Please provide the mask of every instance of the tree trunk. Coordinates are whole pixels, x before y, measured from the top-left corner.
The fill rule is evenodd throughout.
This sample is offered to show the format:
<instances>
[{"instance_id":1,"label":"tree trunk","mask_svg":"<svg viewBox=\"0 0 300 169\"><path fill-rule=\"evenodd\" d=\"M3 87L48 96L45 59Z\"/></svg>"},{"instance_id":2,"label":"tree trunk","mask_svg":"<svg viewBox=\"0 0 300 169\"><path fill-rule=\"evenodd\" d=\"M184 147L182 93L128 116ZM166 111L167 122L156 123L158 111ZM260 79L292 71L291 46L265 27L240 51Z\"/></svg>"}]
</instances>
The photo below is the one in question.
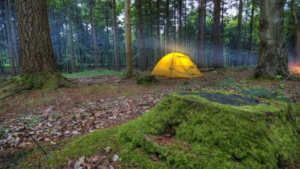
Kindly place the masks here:
<instances>
[{"instance_id":1,"label":"tree trunk","mask_svg":"<svg viewBox=\"0 0 300 169\"><path fill-rule=\"evenodd\" d=\"M67 7L68 18L69 32L70 44L71 58L72 68L72 72L76 72L76 68L75 57L74 49L73 34L73 25L71 19L70 10L72 2L69 1L71 0L67 0L68 8Z\"/></svg>"},{"instance_id":2,"label":"tree trunk","mask_svg":"<svg viewBox=\"0 0 300 169\"><path fill-rule=\"evenodd\" d=\"M273 78L277 76L275 75L280 75L286 77L288 74L288 58L285 39L284 38L284 32L283 28L284 24L284 8L285 0L279 0L275 1L273 0L262 0L260 6L260 21L259 25L260 47L260 59L257 66L255 70L255 77L268 77Z\"/></svg>"},{"instance_id":3,"label":"tree trunk","mask_svg":"<svg viewBox=\"0 0 300 169\"><path fill-rule=\"evenodd\" d=\"M11 23L10 19L11 14L10 14L11 12L9 7L10 3L9 0L5 0L6 19L6 25L7 33L8 47L8 51L10 63L11 69L11 75L14 76L16 75L15 62L13 54L12 37L11 27Z\"/></svg>"},{"instance_id":4,"label":"tree trunk","mask_svg":"<svg viewBox=\"0 0 300 169\"><path fill-rule=\"evenodd\" d=\"M181 22L182 14L182 0L179 0L179 15L178 19L179 23L179 27L178 30L179 28L178 33L179 31L178 36L178 48L179 50L177 51L181 52L183 51L182 48L182 20Z\"/></svg>"},{"instance_id":5,"label":"tree trunk","mask_svg":"<svg viewBox=\"0 0 300 169\"><path fill-rule=\"evenodd\" d=\"M214 61L213 65L216 69L217 68L223 67L223 60L221 48L221 37L220 20L220 10L221 0L215 0L214 3L214 14L213 31L213 55Z\"/></svg>"},{"instance_id":6,"label":"tree trunk","mask_svg":"<svg viewBox=\"0 0 300 169\"><path fill-rule=\"evenodd\" d=\"M21 64L21 76L15 82L20 86L24 86L28 89L39 89L37 88L47 89L51 90L63 86L69 86L73 83L70 82L61 75L58 69L55 59L50 34L46 4L46 0L16 0L16 10L18 23L20 46L20 53L22 57Z\"/></svg>"},{"instance_id":7,"label":"tree trunk","mask_svg":"<svg viewBox=\"0 0 300 169\"><path fill-rule=\"evenodd\" d=\"M293 17L293 19L295 26L295 32L296 30L295 35L296 35L295 42L296 40L295 45L296 60L297 64L300 64L300 23L298 21L295 10L295 0L292 0L291 3L291 9Z\"/></svg>"},{"instance_id":8,"label":"tree trunk","mask_svg":"<svg viewBox=\"0 0 300 169\"><path fill-rule=\"evenodd\" d=\"M139 37L138 38L138 43L139 59L139 69L143 71L147 69L146 64L145 51L144 46L143 31L143 27L142 10L142 4L141 0L137 0L138 14L138 26L139 24L138 29L139 29L138 32Z\"/></svg>"},{"instance_id":9,"label":"tree trunk","mask_svg":"<svg viewBox=\"0 0 300 169\"><path fill-rule=\"evenodd\" d=\"M105 7L106 11L105 9L106 13L105 17L106 23L106 44L105 42L106 46L106 51L107 63L107 67L110 71L110 68L112 63L109 51L110 47L109 38L109 34L108 27L109 29L108 16L109 18L108 13L108 9L107 11L108 6Z\"/></svg>"},{"instance_id":10,"label":"tree trunk","mask_svg":"<svg viewBox=\"0 0 300 169\"><path fill-rule=\"evenodd\" d=\"M92 32L93 46L93 50L95 65L95 69L99 68L98 58L97 54L98 54L97 44L96 35L96 31L94 17L94 4L93 0L90 0L90 10L91 26Z\"/></svg>"},{"instance_id":11,"label":"tree trunk","mask_svg":"<svg viewBox=\"0 0 300 169\"><path fill-rule=\"evenodd\" d=\"M156 8L157 16L156 20L157 24L156 28L157 36L156 51L157 49L157 63L161 58L161 49L160 45L161 47L160 40L160 0L156 0Z\"/></svg>"},{"instance_id":12,"label":"tree trunk","mask_svg":"<svg viewBox=\"0 0 300 169\"><path fill-rule=\"evenodd\" d=\"M115 69L116 71L120 71L121 70L120 65L120 54L119 50L118 33L117 21L116 10L116 0L112 0L113 10L113 21L114 37L114 42L115 58Z\"/></svg>"},{"instance_id":13,"label":"tree trunk","mask_svg":"<svg viewBox=\"0 0 300 169\"><path fill-rule=\"evenodd\" d=\"M237 55L236 60L237 58L236 65L236 66L240 66L241 64L241 59L242 61L241 54L241 41L242 35L241 37L242 21L243 5L243 1L241 0L239 0L239 7L238 22L238 26L237 30L238 34L237 41Z\"/></svg>"},{"instance_id":14,"label":"tree trunk","mask_svg":"<svg viewBox=\"0 0 300 169\"><path fill-rule=\"evenodd\" d=\"M205 67L205 45L204 38L205 40L204 23L205 7L205 2L204 0L200 0L199 5L199 26L198 30L199 34L199 38L198 57L198 67L201 68Z\"/></svg>"},{"instance_id":15,"label":"tree trunk","mask_svg":"<svg viewBox=\"0 0 300 169\"><path fill-rule=\"evenodd\" d=\"M249 37L248 52L248 59L247 59L249 67L251 64L251 58L252 42L253 29L254 17L254 13L255 5L254 7L255 3L255 0L251 0L252 2L252 6L251 13L250 22Z\"/></svg>"},{"instance_id":16,"label":"tree trunk","mask_svg":"<svg viewBox=\"0 0 300 169\"><path fill-rule=\"evenodd\" d=\"M12 13L10 7L10 5L8 5L9 13L10 16L9 16L11 32L12 34L12 39L14 50L15 55L16 59L16 61L18 72L20 72L20 65L21 67L20 61L20 57L17 47L18 45L16 39L16 35L13 22L11 19L12 17Z\"/></svg>"},{"instance_id":17,"label":"tree trunk","mask_svg":"<svg viewBox=\"0 0 300 169\"><path fill-rule=\"evenodd\" d=\"M127 71L126 73L126 77L130 77L133 76L133 72L132 57L132 45L131 32L130 15L130 0L124 0L125 6L125 29L126 41L125 39L126 45L126 67Z\"/></svg>"},{"instance_id":18,"label":"tree trunk","mask_svg":"<svg viewBox=\"0 0 300 169\"><path fill-rule=\"evenodd\" d=\"M170 3L169 0L166 0L166 34L165 47L166 53L167 55L170 51L169 48L170 50L170 46L169 42L170 44L169 29L170 25L169 12L169 7Z\"/></svg>"}]
</instances>

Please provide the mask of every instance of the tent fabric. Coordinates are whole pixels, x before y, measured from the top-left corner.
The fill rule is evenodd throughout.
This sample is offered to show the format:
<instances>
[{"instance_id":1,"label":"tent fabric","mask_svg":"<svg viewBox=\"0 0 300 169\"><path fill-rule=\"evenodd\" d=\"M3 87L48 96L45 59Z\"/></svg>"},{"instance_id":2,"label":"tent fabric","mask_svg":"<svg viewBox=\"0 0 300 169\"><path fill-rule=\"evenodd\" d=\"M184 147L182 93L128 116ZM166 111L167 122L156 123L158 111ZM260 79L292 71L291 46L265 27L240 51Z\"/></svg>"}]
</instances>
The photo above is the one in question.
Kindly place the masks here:
<instances>
[{"instance_id":1,"label":"tent fabric","mask_svg":"<svg viewBox=\"0 0 300 169\"><path fill-rule=\"evenodd\" d=\"M183 54L179 53L170 53L163 57L157 64L151 74L155 76L164 76L174 78L192 78L203 77L202 73L200 72L196 66L191 60L189 57Z\"/></svg>"}]
</instances>

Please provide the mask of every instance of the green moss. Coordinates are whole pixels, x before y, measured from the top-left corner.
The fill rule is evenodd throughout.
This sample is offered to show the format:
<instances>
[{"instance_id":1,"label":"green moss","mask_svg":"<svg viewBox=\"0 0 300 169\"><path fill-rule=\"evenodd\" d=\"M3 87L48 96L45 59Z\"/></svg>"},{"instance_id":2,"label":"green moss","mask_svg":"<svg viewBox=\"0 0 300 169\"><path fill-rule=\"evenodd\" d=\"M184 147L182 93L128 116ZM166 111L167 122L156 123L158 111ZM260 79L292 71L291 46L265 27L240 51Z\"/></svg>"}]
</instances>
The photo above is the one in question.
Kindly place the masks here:
<instances>
[{"instance_id":1,"label":"green moss","mask_svg":"<svg viewBox=\"0 0 300 169\"><path fill-rule=\"evenodd\" d=\"M245 168L282 168L288 164L299 159L299 154L300 142L296 124L296 115L291 106L283 102L270 102L267 104L262 103L256 105L238 106L224 105L193 95L182 96L176 94L165 96L162 101L149 112L135 120L117 127L98 131L78 139L72 142L59 153L52 153L50 160L53 167L60 163L62 164L66 163L65 157L76 158L84 155L89 157L103 147L110 146L115 150L119 149L118 154L121 157L119 163L130 164L130 165L139 164L139 168L205 168L211 169L240 167ZM168 145L159 145L147 139L146 134L154 136L163 134L166 133L172 134L178 142ZM153 162L149 155L153 153L157 154L161 162ZM189 143L191 147L185 147L183 142Z\"/></svg>"},{"instance_id":2,"label":"green moss","mask_svg":"<svg viewBox=\"0 0 300 169\"><path fill-rule=\"evenodd\" d=\"M5 89L9 92L14 92L20 90L20 88L31 90L37 89L41 89L44 91L51 91L56 89L60 87L68 87L74 85L73 83L69 81L63 76L58 72L47 71L38 74L34 74L22 75L17 78L11 78L11 79L7 84L6 88Z\"/></svg>"},{"instance_id":3,"label":"green moss","mask_svg":"<svg viewBox=\"0 0 300 169\"><path fill-rule=\"evenodd\" d=\"M158 81L155 77L155 76L150 75L147 75L143 76L137 77L136 83L140 85L148 86L149 84L158 82Z\"/></svg>"}]
</instances>

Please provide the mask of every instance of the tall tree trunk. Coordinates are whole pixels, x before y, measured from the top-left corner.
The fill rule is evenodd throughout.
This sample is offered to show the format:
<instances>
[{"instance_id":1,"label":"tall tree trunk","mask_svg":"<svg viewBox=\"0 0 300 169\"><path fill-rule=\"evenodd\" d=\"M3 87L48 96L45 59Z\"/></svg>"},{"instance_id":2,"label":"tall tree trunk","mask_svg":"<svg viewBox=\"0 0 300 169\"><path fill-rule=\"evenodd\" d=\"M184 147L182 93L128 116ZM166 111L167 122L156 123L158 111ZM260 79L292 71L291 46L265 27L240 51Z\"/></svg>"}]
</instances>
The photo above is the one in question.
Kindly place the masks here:
<instances>
[{"instance_id":1,"label":"tall tree trunk","mask_svg":"<svg viewBox=\"0 0 300 169\"><path fill-rule=\"evenodd\" d=\"M78 51L79 55L81 68L83 71L84 65L83 67L84 63L84 48L86 45L84 38L84 27L82 22L82 18L81 9L80 7L76 6L76 23L78 28L77 30L77 34L78 38L79 46L78 45L79 53ZM76 4L80 3L80 0L77 0ZM58 35L60 35L59 33Z\"/></svg>"},{"instance_id":2,"label":"tall tree trunk","mask_svg":"<svg viewBox=\"0 0 300 169\"><path fill-rule=\"evenodd\" d=\"M167 55L170 51L170 41L169 28L171 25L170 26L169 11L169 7L170 3L169 0L166 0L166 37L165 44L165 48Z\"/></svg>"},{"instance_id":3,"label":"tall tree trunk","mask_svg":"<svg viewBox=\"0 0 300 169\"><path fill-rule=\"evenodd\" d=\"M156 28L157 40L156 44L157 58L157 63L161 58L161 49L160 45L161 47L160 40L160 0L156 0L156 8L157 12L156 10L157 15L156 22L157 23Z\"/></svg>"},{"instance_id":4,"label":"tall tree trunk","mask_svg":"<svg viewBox=\"0 0 300 169\"><path fill-rule=\"evenodd\" d=\"M251 60L252 56L251 58L252 43L253 28L254 20L254 14L255 4L255 0L251 0L252 2L252 6L251 13L250 22L249 37L248 52L248 57L247 62L248 60L248 65L251 65Z\"/></svg>"},{"instance_id":5,"label":"tall tree trunk","mask_svg":"<svg viewBox=\"0 0 300 169\"><path fill-rule=\"evenodd\" d=\"M73 34L73 23L72 25L70 10L72 2L69 1L71 0L67 0L67 4L68 6L67 10L68 16L69 34L70 42L70 46L71 58L72 72L76 72L76 68L75 57L74 49Z\"/></svg>"},{"instance_id":6,"label":"tall tree trunk","mask_svg":"<svg viewBox=\"0 0 300 169\"><path fill-rule=\"evenodd\" d=\"M6 26L7 33L8 47L8 51L10 63L11 69L11 75L14 76L16 75L15 62L13 52L12 38L11 25L11 17L10 19L11 14L10 14L11 12L9 7L10 3L9 0L5 0L6 19L6 24L7 28Z\"/></svg>"},{"instance_id":7,"label":"tall tree trunk","mask_svg":"<svg viewBox=\"0 0 300 169\"><path fill-rule=\"evenodd\" d=\"M180 52L184 51L182 49L182 20L181 22L182 14L182 0L179 0L179 13L178 22L179 26L178 30L179 28L178 33L179 31L178 36L178 46L179 52Z\"/></svg>"},{"instance_id":8,"label":"tall tree trunk","mask_svg":"<svg viewBox=\"0 0 300 169\"><path fill-rule=\"evenodd\" d=\"M259 26L260 48L260 59L257 66L255 70L255 77L269 77L273 78L277 75L281 75L285 77L288 75L288 58L285 39L284 38L284 32L283 28L284 24L284 8L285 0L262 0L260 6L260 21Z\"/></svg>"},{"instance_id":9,"label":"tall tree trunk","mask_svg":"<svg viewBox=\"0 0 300 169\"><path fill-rule=\"evenodd\" d=\"M98 57L97 41L96 36L96 31L94 17L94 4L93 0L90 0L90 10L91 26L92 31L93 47L93 52L95 64L95 69L99 68Z\"/></svg>"},{"instance_id":10,"label":"tall tree trunk","mask_svg":"<svg viewBox=\"0 0 300 169\"><path fill-rule=\"evenodd\" d=\"M132 45L131 32L130 15L130 0L124 0L125 6L125 29L126 41L125 39L126 45L126 70L127 68L126 76L129 77L133 76L133 72L132 57Z\"/></svg>"},{"instance_id":11,"label":"tall tree trunk","mask_svg":"<svg viewBox=\"0 0 300 169\"><path fill-rule=\"evenodd\" d=\"M205 44L204 40L205 38L204 27L204 23L205 7L205 1L203 0L198 0L200 1L199 4L199 26L198 30L199 34L199 38L198 55L198 67L201 68L205 67Z\"/></svg>"},{"instance_id":12,"label":"tall tree trunk","mask_svg":"<svg viewBox=\"0 0 300 169\"><path fill-rule=\"evenodd\" d=\"M296 41L295 44L296 60L297 63L300 64L300 24L297 18L295 10L295 0L292 0L291 3L291 9L293 17L293 20L295 25L295 29L296 33L295 31L296 36L295 41Z\"/></svg>"},{"instance_id":13,"label":"tall tree trunk","mask_svg":"<svg viewBox=\"0 0 300 169\"><path fill-rule=\"evenodd\" d=\"M120 54L119 50L118 33L117 21L116 8L116 0L112 0L113 16L113 21L114 37L114 42L115 58L115 69L116 71L120 71L121 70L120 65Z\"/></svg>"},{"instance_id":14,"label":"tall tree trunk","mask_svg":"<svg viewBox=\"0 0 300 169\"><path fill-rule=\"evenodd\" d=\"M138 29L139 29L138 32L139 37L138 38L138 43L139 59L139 69L141 70L145 70L147 69L146 65L146 61L144 47L143 31L143 27L142 10L142 2L141 0L137 0L138 14L138 26L139 24Z\"/></svg>"},{"instance_id":15,"label":"tall tree trunk","mask_svg":"<svg viewBox=\"0 0 300 169\"><path fill-rule=\"evenodd\" d=\"M20 53L22 57L21 64L21 74L20 79L15 82L21 86L25 86L29 89L35 89L39 88L51 90L63 86L68 86L72 84L69 81L61 75L58 69L55 59L50 34L46 4L46 0L16 0L16 9L18 24L19 33L20 49Z\"/></svg>"},{"instance_id":16,"label":"tall tree trunk","mask_svg":"<svg viewBox=\"0 0 300 169\"><path fill-rule=\"evenodd\" d=\"M214 14L213 31L213 55L214 61L213 65L216 69L217 68L223 67L223 60L221 48L221 36L220 19L220 12L221 0L215 0L214 3Z\"/></svg>"},{"instance_id":17,"label":"tall tree trunk","mask_svg":"<svg viewBox=\"0 0 300 169\"><path fill-rule=\"evenodd\" d=\"M20 57L17 47L18 45L16 39L16 35L13 22L11 19L12 18L12 14L11 10L10 5L8 5L10 22L10 26L12 35L12 39L14 50L15 55L16 59L16 61L18 72L20 72Z\"/></svg>"},{"instance_id":18,"label":"tall tree trunk","mask_svg":"<svg viewBox=\"0 0 300 169\"><path fill-rule=\"evenodd\" d=\"M239 0L239 7L238 22L237 33L238 31L237 44L237 55L236 60L237 58L236 65L239 66L241 65L241 59L242 61L241 54L241 41L242 35L241 37L242 21L243 5L243 1L241 0Z\"/></svg>"},{"instance_id":19,"label":"tall tree trunk","mask_svg":"<svg viewBox=\"0 0 300 169\"><path fill-rule=\"evenodd\" d=\"M109 39L109 35L108 26L109 28L108 17L109 17L108 14L108 9L107 11L108 6L107 5L105 9L106 13L105 17L106 19L105 18L106 22L106 44L105 42L106 46L106 51L107 63L107 67L110 71L110 67L112 63L109 51L110 47Z\"/></svg>"}]
</instances>

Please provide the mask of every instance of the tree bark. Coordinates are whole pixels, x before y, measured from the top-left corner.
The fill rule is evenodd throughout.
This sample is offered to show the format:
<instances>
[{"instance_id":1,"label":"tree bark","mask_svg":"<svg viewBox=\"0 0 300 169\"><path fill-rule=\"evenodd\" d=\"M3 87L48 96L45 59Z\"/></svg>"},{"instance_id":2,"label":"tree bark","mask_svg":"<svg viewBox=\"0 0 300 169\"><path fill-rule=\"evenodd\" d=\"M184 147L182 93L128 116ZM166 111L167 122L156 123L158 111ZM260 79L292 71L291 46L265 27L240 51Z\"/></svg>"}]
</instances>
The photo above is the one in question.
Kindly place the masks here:
<instances>
[{"instance_id":1,"label":"tree bark","mask_svg":"<svg viewBox=\"0 0 300 169\"><path fill-rule=\"evenodd\" d=\"M166 33L165 48L166 54L167 54L171 51L169 50L170 48L170 44L168 43L170 43L169 39L170 41L169 29L170 25L169 12L169 7L170 3L169 0L166 0Z\"/></svg>"},{"instance_id":2,"label":"tree bark","mask_svg":"<svg viewBox=\"0 0 300 169\"><path fill-rule=\"evenodd\" d=\"M257 66L255 70L255 77L268 77L273 78L277 76L275 75L280 75L285 77L288 76L288 58L285 39L284 38L284 32L283 28L284 24L284 8L285 0L262 0L260 6L260 21L259 26L260 48L260 59Z\"/></svg>"},{"instance_id":3,"label":"tree bark","mask_svg":"<svg viewBox=\"0 0 300 169\"><path fill-rule=\"evenodd\" d=\"M70 10L72 2L69 1L71 0L67 0L68 9L67 7L68 18L69 32L70 44L71 60L72 68L72 72L76 72L76 67L75 56L74 49L73 34L73 25L71 19Z\"/></svg>"},{"instance_id":4,"label":"tree bark","mask_svg":"<svg viewBox=\"0 0 300 169\"><path fill-rule=\"evenodd\" d=\"M113 16L113 21L114 37L114 42L115 58L115 69L116 71L120 71L121 70L120 65L120 54L119 50L118 33L117 19L116 10L116 0L112 0Z\"/></svg>"},{"instance_id":5,"label":"tree bark","mask_svg":"<svg viewBox=\"0 0 300 169\"><path fill-rule=\"evenodd\" d=\"M143 71L147 69L146 64L145 51L144 46L143 31L143 27L142 10L142 2L141 0L137 0L138 14L138 26L139 24L138 29L139 29L138 32L139 37L138 38L138 43L139 59L139 69Z\"/></svg>"},{"instance_id":6,"label":"tree bark","mask_svg":"<svg viewBox=\"0 0 300 169\"><path fill-rule=\"evenodd\" d=\"M179 0L179 15L178 19L179 23L178 38L178 46L179 52L180 52L184 51L182 49L182 20L181 22L182 14L182 0Z\"/></svg>"},{"instance_id":7,"label":"tree bark","mask_svg":"<svg viewBox=\"0 0 300 169\"><path fill-rule=\"evenodd\" d=\"M95 67L96 69L99 68L98 55L97 56L98 52L97 45L96 35L96 31L94 17L94 4L93 0L90 0L90 10L91 26L92 31L93 47L93 52L95 64Z\"/></svg>"},{"instance_id":8,"label":"tree bark","mask_svg":"<svg viewBox=\"0 0 300 169\"><path fill-rule=\"evenodd\" d=\"M157 38L156 46L157 54L157 63L161 58L161 49L160 45L161 47L160 40L160 0L156 0L156 8L157 12L156 10L157 16L156 20L157 24L156 26Z\"/></svg>"},{"instance_id":9,"label":"tree bark","mask_svg":"<svg viewBox=\"0 0 300 169\"><path fill-rule=\"evenodd\" d=\"M6 25L7 33L8 47L8 51L10 63L11 69L11 75L14 76L16 75L15 62L13 54L12 38L11 25L11 17L10 19L11 14L10 14L11 12L9 7L10 3L9 0L5 0L6 19Z\"/></svg>"},{"instance_id":10,"label":"tree bark","mask_svg":"<svg viewBox=\"0 0 300 169\"><path fill-rule=\"evenodd\" d=\"M251 13L250 22L249 37L248 52L248 59L247 59L249 67L252 63L251 62L251 58L252 42L253 29L254 19L254 14L255 4L255 0L251 0L252 2L252 6Z\"/></svg>"},{"instance_id":11,"label":"tree bark","mask_svg":"<svg viewBox=\"0 0 300 169\"><path fill-rule=\"evenodd\" d=\"M12 35L12 39L14 50L16 61L18 72L20 72L20 65L21 65L20 61L20 57L17 47L18 45L16 39L16 35L13 22L11 19L12 18L12 14L10 6L10 4L8 5L9 15L10 15L9 18L11 31Z\"/></svg>"},{"instance_id":12,"label":"tree bark","mask_svg":"<svg viewBox=\"0 0 300 169\"><path fill-rule=\"evenodd\" d=\"M131 32L130 15L130 0L124 0L125 6L125 29L126 41L125 39L126 45L126 67L127 71L126 73L126 77L130 77L133 76L133 72L132 57L132 45Z\"/></svg>"},{"instance_id":13,"label":"tree bark","mask_svg":"<svg viewBox=\"0 0 300 169\"><path fill-rule=\"evenodd\" d=\"M295 42L296 40L295 45L296 61L299 65L300 63L300 24L297 18L295 10L295 0L292 0L291 3L291 9L293 17L293 19L295 26L295 36L296 34Z\"/></svg>"},{"instance_id":14,"label":"tree bark","mask_svg":"<svg viewBox=\"0 0 300 169\"><path fill-rule=\"evenodd\" d=\"M221 0L215 0L214 3L214 14L213 31L213 55L214 61L213 65L215 68L219 68L223 67L223 58L221 48L221 37L220 20L220 10Z\"/></svg>"},{"instance_id":15,"label":"tree bark","mask_svg":"<svg viewBox=\"0 0 300 169\"><path fill-rule=\"evenodd\" d=\"M21 75L16 82L20 87L25 85L27 89L36 89L40 88L45 89L53 89L64 86L68 87L73 84L60 74L55 59L50 34L46 4L46 0L16 0L16 10L18 22L19 35L20 47L20 53L22 58L21 63Z\"/></svg>"},{"instance_id":16,"label":"tree bark","mask_svg":"<svg viewBox=\"0 0 300 169\"><path fill-rule=\"evenodd\" d=\"M241 0L239 0L239 7L238 22L237 33L238 31L237 44L237 55L236 60L237 58L236 65L236 66L240 66L241 64L241 59L242 61L241 54L241 40L242 36L241 33L242 25L242 21L243 5L243 1Z\"/></svg>"},{"instance_id":17,"label":"tree bark","mask_svg":"<svg viewBox=\"0 0 300 169\"><path fill-rule=\"evenodd\" d=\"M205 63L205 41L204 43L205 36L204 29L205 31L204 25L205 27L204 23L205 7L205 0L198 0L200 1L199 4L199 26L198 30L199 34L199 38L198 57L198 65L196 65L200 68L202 68L206 66Z\"/></svg>"}]
</instances>

